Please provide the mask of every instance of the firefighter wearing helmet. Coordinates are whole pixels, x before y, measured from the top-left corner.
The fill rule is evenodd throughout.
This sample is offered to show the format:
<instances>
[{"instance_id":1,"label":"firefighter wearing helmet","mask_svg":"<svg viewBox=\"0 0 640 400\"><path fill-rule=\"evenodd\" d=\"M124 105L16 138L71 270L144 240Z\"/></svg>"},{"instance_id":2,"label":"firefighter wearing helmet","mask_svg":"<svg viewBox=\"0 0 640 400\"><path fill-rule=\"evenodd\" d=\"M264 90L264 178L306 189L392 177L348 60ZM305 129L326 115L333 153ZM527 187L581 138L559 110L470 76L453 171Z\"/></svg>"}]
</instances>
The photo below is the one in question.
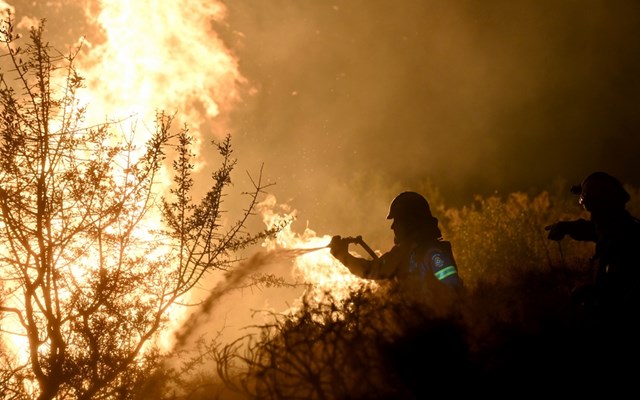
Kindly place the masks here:
<instances>
[{"instance_id":1,"label":"firefighter wearing helmet","mask_svg":"<svg viewBox=\"0 0 640 400\"><path fill-rule=\"evenodd\" d=\"M348 250L349 241L339 236L334 236L330 244L331 254L340 261L355 275L369 279L387 279L402 282L422 282L422 290L443 290L457 293L463 286L452 251L450 242L444 241L436 218L432 215L430 207L426 199L418 193L410 191L401 193L391 201L387 218L393 221L391 227L394 233L394 245L391 250L371 260L352 255Z\"/></svg>"},{"instance_id":2,"label":"firefighter wearing helmet","mask_svg":"<svg viewBox=\"0 0 640 400\"><path fill-rule=\"evenodd\" d=\"M640 221L629 213L625 208L630 196L618 179L604 172L594 172L585 178L581 183L571 188L572 193L578 196L578 203L591 215L588 220L582 218L570 221L560 221L546 227L549 240L559 241L568 236L575 240L595 242L595 253L591 259L596 270L594 281L576 287L572 292L572 299L596 315L609 317L616 316L626 316L629 310L634 309L639 305L640 277Z\"/></svg>"}]
</instances>

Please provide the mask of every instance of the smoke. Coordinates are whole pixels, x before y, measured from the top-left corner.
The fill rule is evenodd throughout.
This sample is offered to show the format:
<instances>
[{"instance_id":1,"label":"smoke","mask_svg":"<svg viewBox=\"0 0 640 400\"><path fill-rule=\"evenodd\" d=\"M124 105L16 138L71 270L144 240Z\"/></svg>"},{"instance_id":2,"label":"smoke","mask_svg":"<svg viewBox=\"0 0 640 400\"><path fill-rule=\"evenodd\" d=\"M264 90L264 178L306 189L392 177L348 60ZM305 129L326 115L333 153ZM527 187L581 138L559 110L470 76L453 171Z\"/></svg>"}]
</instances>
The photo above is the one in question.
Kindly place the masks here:
<instances>
[{"instance_id":1,"label":"smoke","mask_svg":"<svg viewBox=\"0 0 640 400\"><path fill-rule=\"evenodd\" d=\"M345 234L361 234L384 247L388 227L372 227L371 216L384 217L384 210L397 191L433 184L449 205L465 205L475 196L542 189L558 178L576 182L594 170L609 171L627 185L640 183L639 169L630 167L637 159L640 119L634 105L638 103L640 55L638 2L631 0L609 2L602 0L545 2L492 0L428 1L336 0L328 3L276 0L268 2L195 2L157 5L145 2L68 2L11 2L20 21L47 16L53 42L67 45L86 35L95 63L86 63L116 104L125 103L151 92L150 109L158 105L183 112L203 132L232 132L241 168L256 172L262 164L277 196L300 210L301 221L312 221L318 231ZM150 74L128 76L126 86L118 83L130 64L154 60L161 54L171 61L150 63ZM219 76L210 55L222 49L229 74ZM158 19L156 9L166 7L166 19ZM120 11L124 17L109 22ZM107 50L106 43L121 43Z\"/></svg>"},{"instance_id":2,"label":"smoke","mask_svg":"<svg viewBox=\"0 0 640 400\"><path fill-rule=\"evenodd\" d=\"M359 227L385 219L380 207L371 209L371 197L380 197L388 204L398 187L411 189L430 179L450 205L466 205L474 196L542 189L560 176L574 182L595 169L608 170L626 182L640 180L634 164L638 152L624 148L638 140L639 115L631 104L638 104L639 81L635 72L640 66L638 42L631 39L640 33L636 1L545 2L529 1L371 1L298 2L281 0L262 4L229 2L228 24L243 35L236 47L241 70L257 90L233 111L233 130L243 145L239 153L265 163L265 170L278 181L278 198L288 199L321 231L349 227L333 214L346 208L350 223ZM353 197L362 200L360 208L350 208Z\"/></svg>"},{"instance_id":3,"label":"smoke","mask_svg":"<svg viewBox=\"0 0 640 400\"><path fill-rule=\"evenodd\" d=\"M9 2L26 28L37 17L47 17L53 43L68 45L86 35L89 53L83 61L93 75L92 82L109 94L106 101L126 106L140 102L184 112L202 134L231 132L241 170L256 171L264 164L265 179L277 183L268 189L298 210L297 226L311 224L319 234L361 235L373 249L389 249L393 240L385 216L389 202L402 190L413 189L448 205L465 205L478 195L542 189L559 177L575 183L596 169L610 172L624 183L640 185L640 169L634 167L638 159L640 115L636 110L640 100L640 3L634 0L607 1L463 0L334 0L330 2L286 0L263 2L122 2L120 10L106 1ZM272 264L279 255L261 252L227 275L214 289L175 340L186 343L210 321L212 310L250 273ZM218 76L212 56L217 49L228 55L221 60L229 72ZM127 75L128 67L146 63L151 73ZM156 7L168 7L167 19L153 19ZM107 18L128 9L122 20ZM241 177L236 187L247 187ZM171 62L158 62L159 54ZM135 107L117 112L136 112ZM239 205L231 198L227 205Z\"/></svg>"},{"instance_id":4,"label":"smoke","mask_svg":"<svg viewBox=\"0 0 640 400\"><path fill-rule=\"evenodd\" d=\"M212 325L212 313L215 306L218 305L222 297L237 289L245 285L248 276L259 271L269 265L281 263L311 252L326 248L326 247L321 247L305 249L275 249L267 251L256 252L248 259L225 273L223 279L211 291L198 307L197 311L191 313L187 319L175 333L175 342L173 350L177 351L183 349L189 345L191 340L200 330L204 326L209 329Z\"/></svg>"}]
</instances>

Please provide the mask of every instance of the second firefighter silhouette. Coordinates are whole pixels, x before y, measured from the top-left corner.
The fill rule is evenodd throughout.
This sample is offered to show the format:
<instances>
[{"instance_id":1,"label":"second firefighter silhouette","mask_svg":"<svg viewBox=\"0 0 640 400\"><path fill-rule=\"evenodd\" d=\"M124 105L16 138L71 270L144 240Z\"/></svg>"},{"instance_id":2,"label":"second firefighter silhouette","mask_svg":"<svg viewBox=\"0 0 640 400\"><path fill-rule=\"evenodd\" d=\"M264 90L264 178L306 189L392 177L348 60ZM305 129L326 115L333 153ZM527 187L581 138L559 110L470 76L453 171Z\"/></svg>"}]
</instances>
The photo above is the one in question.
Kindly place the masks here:
<instances>
[{"instance_id":1,"label":"second firefighter silhouette","mask_svg":"<svg viewBox=\"0 0 640 400\"><path fill-rule=\"evenodd\" d=\"M457 292L463 286L452 251L450 242L443 240L437 219L432 215L430 207L426 199L418 193L410 191L400 193L391 203L387 219L393 219L391 227L394 233L394 247L379 257L371 260L351 255L348 250L349 239L334 235L330 244L331 254L340 261L355 275L369 279L382 279L395 280L410 287L429 291L447 289Z\"/></svg>"},{"instance_id":2,"label":"second firefighter silhouette","mask_svg":"<svg viewBox=\"0 0 640 400\"><path fill-rule=\"evenodd\" d=\"M579 241L595 242L595 253L592 259L596 267L594 281L575 288L572 294L574 300L591 311L609 316L620 316L626 319L631 315L635 316L640 305L640 221L626 210L626 203L630 201L630 196L618 179L605 172L598 171L591 174L579 185L572 186L572 192L579 197L579 203L590 215L590 220L580 219L569 221L560 221L546 227L549 232L548 239L558 241L567 236Z\"/></svg>"}]
</instances>

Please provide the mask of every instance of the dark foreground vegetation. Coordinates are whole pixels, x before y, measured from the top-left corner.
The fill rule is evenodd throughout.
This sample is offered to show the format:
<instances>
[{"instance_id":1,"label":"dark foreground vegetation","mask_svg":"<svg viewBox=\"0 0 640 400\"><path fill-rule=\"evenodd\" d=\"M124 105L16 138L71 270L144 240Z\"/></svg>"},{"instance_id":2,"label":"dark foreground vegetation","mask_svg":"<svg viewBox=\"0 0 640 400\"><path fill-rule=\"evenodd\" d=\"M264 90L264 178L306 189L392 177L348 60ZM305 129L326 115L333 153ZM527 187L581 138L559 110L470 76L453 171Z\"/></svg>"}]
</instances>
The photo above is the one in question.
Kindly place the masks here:
<instances>
[{"instance_id":1,"label":"dark foreground vegetation","mask_svg":"<svg viewBox=\"0 0 640 400\"><path fill-rule=\"evenodd\" d=\"M181 381L181 390L170 390L172 371L156 376L154 396L170 398L341 399L423 399L446 395L589 395L606 391L610 396L631 390L639 372L638 313L631 313L615 320L588 311L570 301L570 289L592 278L589 261L594 245L566 240L559 244L547 241L544 226L556 220L583 216L568 194L560 192L556 196L546 192L538 196L514 194L505 198L479 198L475 205L457 210L441 209L448 217L441 219L456 247L462 274L466 278L467 290L451 309L442 310L436 303L411 300L387 287L374 291L363 289L352 293L346 300L337 301L328 294L325 303L306 302L295 316L273 315L273 323L262 326L259 333L230 344L211 343L201 349L199 360L216 362L208 377Z\"/></svg>"}]
</instances>

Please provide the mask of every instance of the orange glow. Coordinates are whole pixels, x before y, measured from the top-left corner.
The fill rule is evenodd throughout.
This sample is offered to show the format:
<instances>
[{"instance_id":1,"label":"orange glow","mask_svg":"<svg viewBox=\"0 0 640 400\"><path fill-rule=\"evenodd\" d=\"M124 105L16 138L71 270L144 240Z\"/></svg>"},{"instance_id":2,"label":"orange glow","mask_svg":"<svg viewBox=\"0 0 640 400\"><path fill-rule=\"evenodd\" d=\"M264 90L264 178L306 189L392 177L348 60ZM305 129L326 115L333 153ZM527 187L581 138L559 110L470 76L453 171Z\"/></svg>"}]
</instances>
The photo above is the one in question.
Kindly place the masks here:
<instances>
[{"instance_id":1,"label":"orange glow","mask_svg":"<svg viewBox=\"0 0 640 400\"><path fill-rule=\"evenodd\" d=\"M88 106L84 126L90 126L110 121L120 121L113 128L124 136L135 130L135 136L122 138L133 142L136 149L132 156L141 154L154 129L153 124L157 110L163 110L170 114L178 112L178 124L187 123L197 145L217 132L200 132L202 125L206 122L215 121L239 99L238 87L244 80L237 67L237 61L212 28L212 22L224 20L226 12L222 2L207 0L184 2L146 0L133 2L126 0L102 0L88 17L94 23L100 27L104 36L100 41L87 38L75 62L75 67L86 82L86 87L80 94L78 107ZM1 327L7 343L22 364L28 360L28 343L15 313L4 313ZM95 263L90 260L97 256L89 250L66 267L70 286L82 291L88 275L94 273ZM133 240L144 242L164 240L149 236L149 231L163 228L159 212L148 213L133 236ZM169 310L169 321L172 328L178 327L184 318L185 306L173 305ZM157 196L166 192L171 181L166 170L161 170L157 180ZM11 296L4 300L3 306L23 309L18 298ZM158 251L145 257L165 257L171 246L160 246ZM164 349L168 348L171 332L164 332L158 340ZM52 131L60 129L60 123L54 119L50 122ZM52 81L52 87L64 87L64 81ZM7 292L11 292L11 281L6 281L4 287ZM196 167L202 167L207 160L199 159Z\"/></svg>"},{"instance_id":2,"label":"orange glow","mask_svg":"<svg viewBox=\"0 0 640 400\"><path fill-rule=\"evenodd\" d=\"M135 130L135 136L125 136L140 152L151 135L156 111L178 112L178 122L187 123L197 145L216 132L203 132L205 124L215 122L217 129L224 130L223 116L239 99L239 88L245 81L238 68L237 60L212 28L212 21L224 21L226 11L221 2L205 0L184 3L169 1L153 1L103 0L90 19L101 28L104 36L100 41L88 37L75 63L78 73L86 79L86 87L80 94L78 107L87 107L85 125L90 126L116 120L115 130L124 135ZM293 273L296 280L309 285L307 295L319 302L327 292L338 300L362 285L376 285L353 275L325 249L332 237L319 235L309 228L298 234L289 225L273 239L262 243L266 250L323 248L298 255L293 260ZM28 342L15 314L6 313L1 328L8 333L6 342L21 363L28 362ZM90 275L95 273L95 253L88 249L86 253L67 266L68 286L83 291ZM187 318L188 309L181 303L169 307L169 329L160 333L157 343L164 350L172 349L175 333ZM260 205L263 221L268 229L295 214L270 196ZM165 240L148 235L149 231L163 229L159 213L148 213L133 235L132 240L144 242ZM158 197L166 192L171 181L167 170L161 170L156 187ZM167 258L171 247L168 242L146 257ZM7 307L23 308L18 299L11 297L5 303ZM53 119L50 126L54 132L60 129L59 122ZM207 162L197 154L199 168ZM64 87L63 82L56 82L54 87ZM126 181L128 176L117 177ZM127 160L119 160L124 166ZM180 300L188 303L189 298Z\"/></svg>"},{"instance_id":3,"label":"orange glow","mask_svg":"<svg viewBox=\"0 0 640 400\"><path fill-rule=\"evenodd\" d=\"M92 110L97 118L109 117L116 119L132 115L145 121L153 121L155 109L163 109L169 113L179 111L180 117L187 121L192 132L198 132L201 124L220 115L221 110L229 108L239 97L237 85L245 80L238 71L237 61L212 28L212 22L223 20L226 14L225 6L217 1L196 1L184 2L143 0L133 2L125 0L103 0L98 13L88 16L101 27L105 40L100 44L88 43L89 52L83 53L79 66L87 79L91 97Z\"/></svg>"},{"instance_id":4,"label":"orange glow","mask_svg":"<svg viewBox=\"0 0 640 400\"><path fill-rule=\"evenodd\" d=\"M245 81L238 69L237 60L212 28L212 21L223 21L227 11L220 1L200 0L184 2L145 0L132 2L127 0L101 0L98 12L87 16L101 28L104 38L100 43L87 43L88 51L81 53L78 68L87 80L89 110L94 121L104 121L105 117L115 120L132 117L128 122L135 127L139 120L149 124L153 121L157 110L164 110L170 114L176 111L179 124L183 121L188 124L190 134L194 136L196 146L209 138L213 132L201 132L202 124L220 117L222 110L228 110L239 98L237 85ZM169 308L170 330L161 334L159 341L162 348L167 349L172 345L172 334L184 321L186 310L184 306L174 305ZM152 127L146 126L136 132L135 143L142 145L151 133ZM167 171L162 170L157 188L161 192L167 191L170 181ZM159 215L149 215L145 225L160 223ZM196 170L207 162L198 156L196 148Z\"/></svg>"},{"instance_id":5,"label":"orange glow","mask_svg":"<svg viewBox=\"0 0 640 400\"><path fill-rule=\"evenodd\" d=\"M318 236L315 232L308 227L300 234L293 231L289 223L274 239L265 241L264 246L267 250L286 249L292 249L299 250L301 254L295 258L293 268L294 275L298 281L310 285L311 297L316 301L321 301L325 293L329 293L336 300L344 299L350 291L366 285L376 286L374 282L363 279L354 275L330 253L329 248L321 248L327 246L331 239L329 235ZM264 223L269 229L295 216L295 211L290 210L287 205L277 205L276 198L271 195L261 204L261 210ZM277 207L281 208L281 213L276 212ZM313 249L305 253L303 249Z\"/></svg>"}]
</instances>

